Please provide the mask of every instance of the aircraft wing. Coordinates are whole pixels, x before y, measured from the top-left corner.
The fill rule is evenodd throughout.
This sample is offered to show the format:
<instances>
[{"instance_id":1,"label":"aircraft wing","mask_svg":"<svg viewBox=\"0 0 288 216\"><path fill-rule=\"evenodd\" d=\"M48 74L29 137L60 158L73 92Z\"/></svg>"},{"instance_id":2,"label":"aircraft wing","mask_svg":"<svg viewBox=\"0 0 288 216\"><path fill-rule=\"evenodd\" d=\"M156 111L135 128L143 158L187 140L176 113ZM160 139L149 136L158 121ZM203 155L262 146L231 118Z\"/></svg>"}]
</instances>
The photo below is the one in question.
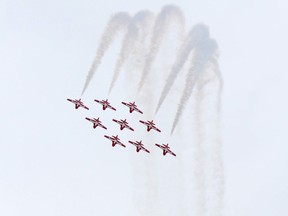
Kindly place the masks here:
<instances>
[{"instance_id":1,"label":"aircraft wing","mask_svg":"<svg viewBox=\"0 0 288 216\"><path fill-rule=\"evenodd\" d=\"M67 101L74 103L75 103L75 101L71 99L67 99Z\"/></svg>"},{"instance_id":2,"label":"aircraft wing","mask_svg":"<svg viewBox=\"0 0 288 216\"><path fill-rule=\"evenodd\" d=\"M100 123L98 123L98 127L99 126L107 130L107 128L103 125Z\"/></svg>"},{"instance_id":3,"label":"aircraft wing","mask_svg":"<svg viewBox=\"0 0 288 216\"><path fill-rule=\"evenodd\" d=\"M147 152L148 153L150 153L150 151L145 148L146 147L141 146L141 149Z\"/></svg>"},{"instance_id":4,"label":"aircraft wing","mask_svg":"<svg viewBox=\"0 0 288 216\"><path fill-rule=\"evenodd\" d=\"M80 104L80 106L88 110L90 109L86 106L82 104Z\"/></svg>"},{"instance_id":5,"label":"aircraft wing","mask_svg":"<svg viewBox=\"0 0 288 216\"><path fill-rule=\"evenodd\" d=\"M116 109L110 105L107 105L107 107L115 111L116 111Z\"/></svg>"},{"instance_id":6,"label":"aircraft wing","mask_svg":"<svg viewBox=\"0 0 288 216\"><path fill-rule=\"evenodd\" d=\"M133 109L142 114L143 114L143 112L137 108L136 107Z\"/></svg>"},{"instance_id":7,"label":"aircraft wing","mask_svg":"<svg viewBox=\"0 0 288 216\"><path fill-rule=\"evenodd\" d=\"M120 102L123 104L127 106L128 106L130 105L124 102Z\"/></svg>"},{"instance_id":8,"label":"aircraft wing","mask_svg":"<svg viewBox=\"0 0 288 216\"><path fill-rule=\"evenodd\" d=\"M122 145L120 146L126 147L124 144L119 141L117 141L117 144Z\"/></svg>"},{"instance_id":9,"label":"aircraft wing","mask_svg":"<svg viewBox=\"0 0 288 216\"><path fill-rule=\"evenodd\" d=\"M161 132L161 130L154 126L152 126L153 129L159 132Z\"/></svg>"},{"instance_id":10,"label":"aircraft wing","mask_svg":"<svg viewBox=\"0 0 288 216\"><path fill-rule=\"evenodd\" d=\"M104 135L104 137L112 141L112 138L106 135Z\"/></svg>"},{"instance_id":11,"label":"aircraft wing","mask_svg":"<svg viewBox=\"0 0 288 216\"><path fill-rule=\"evenodd\" d=\"M133 131L135 130L131 127L127 125L124 126L132 131Z\"/></svg>"},{"instance_id":12,"label":"aircraft wing","mask_svg":"<svg viewBox=\"0 0 288 216\"><path fill-rule=\"evenodd\" d=\"M94 101L98 103L101 103L101 101L95 99Z\"/></svg>"},{"instance_id":13,"label":"aircraft wing","mask_svg":"<svg viewBox=\"0 0 288 216\"><path fill-rule=\"evenodd\" d=\"M176 157L176 154L170 150L169 149L166 151Z\"/></svg>"},{"instance_id":14,"label":"aircraft wing","mask_svg":"<svg viewBox=\"0 0 288 216\"><path fill-rule=\"evenodd\" d=\"M91 119L87 117L85 119L89 121L94 123L93 119Z\"/></svg>"},{"instance_id":15,"label":"aircraft wing","mask_svg":"<svg viewBox=\"0 0 288 216\"><path fill-rule=\"evenodd\" d=\"M120 124L121 122L115 119L113 119L111 120L117 123Z\"/></svg>"},{"instance_id":16,"label":"aircraft wing","mask_svg":"<svg viewBox=\"0 0 288 216\"><path fill-rule=\"evenodd\" d=\"M129 143L135 145L136 143L132 141L128 141Z\"/></svg>"},{"instance_id":17,"label":"aircraft wing","mask_svg":"<svg viewBox=\"0 0 288 216\"><path fill-rule=\"evenodd\" d=\"M139 120L139 122L145 125L147 125L147 123L141 120Z\"/></svg>"},{"instance_id":18,"label":"aircraft wing","mask_svg":"<svg viewBox=\"0 0 288 216\"><path fill-rule=\"evenodd\" d=\"M163 150L163 146L159 145L160 144L155 144L155 145Z\"/></svg>"}]
</instances>

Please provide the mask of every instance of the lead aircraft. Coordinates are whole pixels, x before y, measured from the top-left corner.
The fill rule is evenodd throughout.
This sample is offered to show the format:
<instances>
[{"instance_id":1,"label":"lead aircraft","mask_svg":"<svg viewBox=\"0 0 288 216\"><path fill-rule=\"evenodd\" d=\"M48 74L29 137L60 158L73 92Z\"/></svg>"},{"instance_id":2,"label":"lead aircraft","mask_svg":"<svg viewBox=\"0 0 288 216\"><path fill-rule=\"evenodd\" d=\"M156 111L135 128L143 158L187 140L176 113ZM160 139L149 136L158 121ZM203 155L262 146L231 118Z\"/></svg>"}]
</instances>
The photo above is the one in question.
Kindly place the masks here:
<instances>
[{"instance_id":1,"label":"lead aircraft","mask_svg":"<svg viewBox=\"0 0 288 216\"><path fill-rule=\"evenodd\" d=\"M170 150L170 148L167 143L165 146L165 144L161 145L159 144L155 144L155 145L163 150L163 153L164 157L167 153L171 154L176 157L176 154Z\"/></svg>"},{"instance_id":2,"label":"lead aircraft","mask_svg":"<svg viewBox=\"0 0 288 216\"><path fill-rule=\"evenodd\" d=\"M136 147L136 152L140 152L138 151L142 150L147 151L145 152L150 153L150 151L145 148L142 142L143 141L139 141L133 142L134 141L129 141L129 143L130 143Z\"/></svg>"},{"instance_id":3,"label":"lead aircraft","mask_svg":"<svg viewBox=\"0 0 288 216\"><path fill-rule=\"evenodd\" d=\"M84 108L88 110L90 109L82 103L84 102L81 101L81 97L79 100L75 99L75 100L67 98L69 99L66 99L70 102L74 103L75 105L75 109L78 109L80 107Z\"/></svg>"}]
</instances>

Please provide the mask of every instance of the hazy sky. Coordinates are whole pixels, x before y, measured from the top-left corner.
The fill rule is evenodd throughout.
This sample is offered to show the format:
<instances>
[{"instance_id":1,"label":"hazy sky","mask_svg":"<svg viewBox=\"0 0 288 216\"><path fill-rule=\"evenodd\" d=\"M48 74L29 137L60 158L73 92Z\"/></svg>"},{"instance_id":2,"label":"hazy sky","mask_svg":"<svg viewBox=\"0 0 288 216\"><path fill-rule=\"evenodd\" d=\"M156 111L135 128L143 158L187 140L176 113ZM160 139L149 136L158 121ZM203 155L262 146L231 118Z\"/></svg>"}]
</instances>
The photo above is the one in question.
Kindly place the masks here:
<instances>
[{"instance_id":1,"label":"hazy sky","mask_svg":"<svg viewBox=\"0 0 288 216\"><path fill-rule=\"evenodd\" d=\"M287 140L288 105L286 93L288 89L288 67L286 62L288 46L287 10L288 2L284 0L264 1L257 0L229 1L222 0L188 1L184 0L172 1L157 0L135 1L120 0L112 1L74 0L70 1L0 0L0 106L0 216L72 215L134 215L133 187L140 187L131 174L131 168L126 154L121 154L122 148L112 149L110 144L105 145L94 138L103 133L91 129L91 125L84 120L87 114L84 110L75 111L65 98L79 98L88 71L104 28L111 15L116 12L125 11L133 14L145 8L156 13L166 4L175 3L182 9L186 19L186 27L189 28L198 23L204 23L209 26L212 37L217 40L220 52L219 64L224 80L222 107L222 119L223 149L225 172L225 196L224 209L225 215L244 216L256 215L269 216L273 215L282 216L288 215L288 153ZM97 90L95 79L82 99L102 98L104 93ZM143 155L130 154L143 160L149 160ZM166 162L173 165L173 157ZM88 105L93 106L93 102L89 100ZM106 79L103 72L101 79Z\"/></svg>"}]
</instances>

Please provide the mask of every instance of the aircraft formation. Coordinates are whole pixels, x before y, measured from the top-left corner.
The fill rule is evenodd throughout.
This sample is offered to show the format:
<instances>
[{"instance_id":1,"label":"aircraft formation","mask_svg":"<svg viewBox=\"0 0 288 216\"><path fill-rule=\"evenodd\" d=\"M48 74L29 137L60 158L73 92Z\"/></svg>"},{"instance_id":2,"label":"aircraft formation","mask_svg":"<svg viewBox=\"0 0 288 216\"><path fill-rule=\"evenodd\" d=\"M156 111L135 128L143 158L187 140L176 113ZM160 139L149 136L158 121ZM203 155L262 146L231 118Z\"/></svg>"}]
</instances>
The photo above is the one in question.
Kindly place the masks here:
<instances>
[{"instance_id":1,"label":"aircraft formation","mask_svg":"<svg viewBox=\"0 0 288 216\"><path fill-rule=\"evenodd\" d=\"M129 124L126 119L112 119L112 121L120 125L120 130L127 129L133 131L135 130L129 125ZM151 119L151 121L147 121L139 120L140 123L144 124L147 128L147 132L150 132L152 129L158 132L162 132L161 131ZM93 124L93 128L101 127L103 129L107 130L107 126L103 125L99 117L97 118L90 118L86 117L85 119ZM126 145L122 143L118 135L114 136L112 136L104 135L104 137L111 141L112 141L112 147L115 147L117 144L121 146L126 148ZM136 102L123 102L121 103L129 108L129 113L136 112L143 114L143 112L139 109L135 103ZM142 150L146 152L149 153L151 152L143 146L142 140L138 141L133 141L129 140L128 143L134 145L136 148L136 152L140 152L138 151ZM105 110L108 108L114 111L117 109L113 107L108 100L109 99L103 100L97 100L95 99L94 101L99 104L102 105L102 109ZM176 157L176 154L170 150L170 148L168 144L163 144L161 145L156 143L155 146L156 146L162 150L164 156L168 153ZM67 100L75 105L75 109L78 109L80 107L89 110L89 108L88 107L84 105L83 100L82 102L80 97L80 99L70 99L68 98Z\"/></svg>"}]
</instances>

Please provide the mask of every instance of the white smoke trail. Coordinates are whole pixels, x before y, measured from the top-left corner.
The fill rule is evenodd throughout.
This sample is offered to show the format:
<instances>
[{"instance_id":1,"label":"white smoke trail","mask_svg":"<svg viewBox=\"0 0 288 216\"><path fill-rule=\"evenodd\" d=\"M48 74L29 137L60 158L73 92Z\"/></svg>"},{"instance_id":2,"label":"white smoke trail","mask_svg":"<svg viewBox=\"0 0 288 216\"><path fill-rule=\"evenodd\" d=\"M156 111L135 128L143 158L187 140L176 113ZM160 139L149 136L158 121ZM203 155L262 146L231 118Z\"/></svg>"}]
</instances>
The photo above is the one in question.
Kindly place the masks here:
<instances>
[{"instance_id":1,"label":"white smoke trail","mask_svg":"<svg viewBox=\"0 0 288 216\"><path fill-rule=\"evenodd\" d=\"M171 22L172 21L176 21L179 23L180 29L180 34L183 34L184 30L184 20L183 15L181 11L178 7L171 5L170 5L162 8L162 9L158 16L157 16L152 35L149 51L150 51L146 58L140 81L138 85L138 90L139 92L142 88L151 69L151 67L159 50L159 48L164 37Z\"/></svg>"},{"instance_id":2,"label":"white smoke trail","mask_svg":"<svg viewBox=\"0 0 288 216\"><path fill-rule=\"evenodd\" d=\"M212 208L208 204L208 197L212 191L216 190L215 199L211 204L215 206L213 211L217 216L221 215L218 213L222 211L222 205L223 196L221 183L220 183L223 178L216 176L219 172L223 171L219 165L219 160L222 166L221 156L216 158L219 154L219 148L213 147L216 143L212 141L207 142L206 138L207 134L207 130L205 126L207 123L203 117L208 115L207 113L203 113L203 103L204 91L198 89L196 96L195 106L196 140L194 154L194 181L196 197L196 204L195 213L199 216L203 216L210 212ZM173 132L182 114L183 110L189 99L196 83L199 84L199 77L205 75L204 73L208 65L218 61L215 60L216 55L217 45L215 41L211 39L206 39L196 46L192 61L192 65L186 77L186 83L184 91L176 113L171 133ZM217 181L216 179L220 179L214 185L212 189L207 189L207 172L205 172L205 168L207 154L205 154L205 146L208 142L208 148L213 148L215 153L213 156L212 163L214 167L212 181ZM218 139L219 143L221 143L221 139ZM208 179L211 183L211 178ZM222 149L220 149L221 154Z\"/></svg>"},{"instance_id":3,"label":"white smoke trail","mask_svg":"<svg viewBox=\"0 0 288 216\"><path fill-rule=\"evenodd\" d=\"M125 29L130 20L130 16L126 13L122 12L120 12L111 17L111 18L102 36L101 41L96 53L96 56L88 72L88 74L81 95L83 95L85 91L93 77L98 67L101 62L101 60L107 50L118 32Z\"/></svg>"},{"instance_id":4,"label":"white smoke trail","mask_svg":"<svg viewBox=\"0 0 288 216\"><path fill-rule=\"evenodd\" d=\"M122 43L122 47L116 65L114 72L114 74L110 85L109 92L110 93L114 86L116 81L117 81L121 68L126 59L128 59L130 54L132 53L135 48L135 43L137 39L140 35L139 36L141 30L146 30L148 24L150 20L151 22L152 13L148 11L139 11L133 18L130 22L127 29L126 35L125 35Z\"/></svg>"},{"instance_id":5,"label":"white smoke trail","mask_svg":"<svg viewBox=\"0 0 288 216\"><path fill-rule=\"evenodd\" d=\"M202 110L201 103L199 103L199 102L203 96L203 92L197 90L195 96L195 102L194 106L195 110L194 121L195 122L194 133L196 135L196 139L194 145L194 155L193 160L194 170L193 174L194 182L194 188L196 196L195 215L200 216L201 216L205 215L206 209L207 211L206 198L207 194L206 187L205 164L205 152L203 140L204 134L203 127L203 123L201 118Z\"/></svg>"},{"instance_id":6,"label":"white smoke trail","mask_svg":"<svg viewBox=\"0 0 288 216\"><path fill-rule=\"evenodd\" d=\"M203 24L199 24L192 28L192 29L189 33L180 49L175 62L168 77L166 81L166 83L163 89L156 109L157 113L170 90L177 76L181 70L184 64L187 60L191 52L195 47L196 45L202 41L207 39L209 36L209 32L208 28L204 25Z\"/></svg>"},{"instance_id":7,"label":"white smoke trail","mask_svg":"<svg viewBox=\"0 0 288 216\"><path fill-rule=\"evenodd\" d=\"M159 215L159 198L158 189L159 187L157 175L158 175L157 170L152 168L155 166L153 155L149 155L149 159L145 161L133 161L130 155L134 179L138 182L134 188L134 200L138 215ZM123 61L129 58L128 66L133 67L133 69L142 69L144 65L143 55L147 50L147 45L145 43L150 35L153 23L153 18L152 13L144 11L140 15L139 13L137 20L135 15L135 20L132 27L134 28L133 32L127 32L127 37L124 38L122 48L126 50L128 54ZM139 97L136 86L134 85L132 80L137 73L137 70L125 70L125 78L124 83L127 91L127 98L138 98L136 101L140 108L145 104L153 103L154 86L156 86L155 80L151 80L150 84L150 88L145 91L145 97ZM153 137L148 135L146 131L135 131L134 136L142 140L143 140L145 146L150 150L149 146L154 142ZM149 119L154 113L150 107L146 107L145 112L140 116L144 119ZM127 39L127 43L133 43L133 45L129 44L125 45L124 40ZM143 184L145 187L138 187ZM136 62L132 60L141 60ZM142 151L138 154L144 153Z\"/></svg>"},{"instance_id":8,"label":"white smoke trail","mask_svg":"<svg viewBox=\"0 0 288 216\"><path fill-rule=\"evenodd\" d=\"M217 59L217 55L213 54L212 58L206 68L204 73L202 73L194 87L193 93L195 101L193 102L195 113L195 118L194 120L195 124L194 132L196 136L196 142L194 142L194 155L193 159L194 169L194 186L196 197L196 202L195 215L201 215L222 216L224 193L224 176L222 156L222 148L220 132L220 106L222 82L222 78L218 68Z\"/></svg>"},{"instance_id":9,"label":"white smoke trail","mask_svg":"<svg viewBox=\"0 0 288 216\"><path fill-rule=\"evenodd\" d=\"M203 40L196 46L195 53L192 60L191 64L191 68L190 68L186 78L186 82L184 91L183 92L173 124L171 132L171 135L176 127L181 116L184 108L186 105L193 91L194 86L197 80L204 72L206 68L209 63L215 56L216 51L217 49L217 45L216 41L211 39L206 39L208 40Z\"/></svg>"},{"instance_id":10,"label":"white smoke trail","mask_svg":"<svg viewBox=\"0 0 288 216\"><path fill-rule=\"evenodd\" d=\"M200 91L204 92L203 97L201 102L199 101L202 105L203 119L205 116L205 132L206 142L208 147L210 151L208 164L210 164L210 170L207 174L208 178L208 188L210 188L210 212L208 212L208 215L215 216L220 216L223 214L224 188L224 171L222 157L222 146L220 125L221 109L221 94L223 82L222 77L219 71L217 60L215 57L210 63L209 67L210 71L208 71L210 79L202 80L203 84L199 86Z\"/></svg>"},{"instance_id":11,"label":"white smoke trail","mask_svg":"<svg viewBox=\"0 0 288 216\"><path fill-rule=\"evenodd\" d=\"M210 63L211 69L214 73L217 78L217 79L219 83L219 88L217 90L217 109L220 117L221 105L221 96L223 85L223 80L221 72L219 71L218 60L217 62L218 57L218 53L216 57L215 55L215 58L211 59ZM215 81L215 77L212 77L205 80L200 80L202 81L198 83L200 89L205 87L205 85L209 84L211 82Z\"/></svg>"}]
</instances>

